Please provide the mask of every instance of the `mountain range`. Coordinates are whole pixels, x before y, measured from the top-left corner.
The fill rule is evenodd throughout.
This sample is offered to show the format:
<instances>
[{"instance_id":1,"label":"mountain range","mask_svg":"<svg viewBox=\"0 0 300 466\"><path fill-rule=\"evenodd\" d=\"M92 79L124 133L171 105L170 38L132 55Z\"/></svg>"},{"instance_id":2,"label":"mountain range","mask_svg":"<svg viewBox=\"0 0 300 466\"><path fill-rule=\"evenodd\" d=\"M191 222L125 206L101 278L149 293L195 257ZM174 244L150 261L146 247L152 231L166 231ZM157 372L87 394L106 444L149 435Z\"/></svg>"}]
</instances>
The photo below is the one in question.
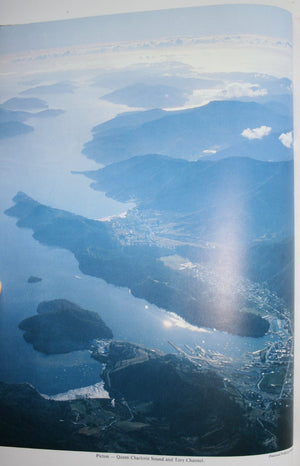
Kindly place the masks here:
<instances>
[{"instance_id":1,"label":"mountain range","mask_svg":"<svg viewBox=\"0 0 300 466\"><path fill-rule=\"evenodd\" d=\"M268 134L285 134L292 131L293 124L292 117L276 112L267 105L263 105L256 102L245 102L234 100L228 101L213 101L200 107L177 111L148 110L148 111L121 114L109 122L96 126L92 131L93 139L85 144L83 151L84 154L100 163L107 164L127 159L134 156L156 153L176 158L183 158L189 160L197 160L210 152L221 151L235 146L240 152L234 155L244 156L244 151L245 136L241 135L246 130L251 136L264 138L266 129ZM273 157L272 148L263 147L258 158L265 160L287 160L287 153L282 144L282 155L278 154L278 146ZM262 127L262 133L256 136L255 130ZM246 156L250 154L246 145Z\"/></svg>"},{"instance_id":2,"label":"mountain range","mask_svg":"<svg viewBox=\"0 0 300 466\"><path fill-rule=\"evenodd\" d=\"M261 238L282 238L291 236L293 229L293 162L262 162L248 158L228 158L213 162L203 161L191 162L159 155L146 155L109 165L100 170L85 173L95 181L92 186L96 189L106 192L107 196L122 202L135 201L139 210L150 210L173 213L173 222L179 223L182 228L185 224L187 230L197 230L199 238L212 241L230 242L230 235L233 234L233 241L250 241ZM220 238L221 232L227 229L227 237Z\"/></svg>"}]
</instances>

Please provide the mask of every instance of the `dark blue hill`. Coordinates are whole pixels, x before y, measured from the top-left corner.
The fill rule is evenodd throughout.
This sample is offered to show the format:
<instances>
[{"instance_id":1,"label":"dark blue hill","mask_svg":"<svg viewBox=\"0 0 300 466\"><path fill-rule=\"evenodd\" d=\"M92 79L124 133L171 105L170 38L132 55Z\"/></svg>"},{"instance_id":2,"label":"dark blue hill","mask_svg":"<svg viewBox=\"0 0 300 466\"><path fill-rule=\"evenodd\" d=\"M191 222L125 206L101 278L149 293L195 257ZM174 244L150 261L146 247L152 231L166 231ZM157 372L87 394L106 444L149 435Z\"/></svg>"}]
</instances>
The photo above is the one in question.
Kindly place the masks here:
<instances>
[{"instance_id":1,"label":"dark blue hill","mask_svg":"<svg viewBox=\"0 0 300 466\"><path fill-rule=\"evenodd\" d=\"M45 95L43 94L49 95L58 94L73 93L74 91L74 86L71 82L67 81L63 81L65 82L59 82L52 84L46 85L42 85L30 88L23 91L20 94L25 96L29 95Z\"/></svg>"},{"instance_id":2,"label":"dark blue hill","mask_svg":"<svg viewBox=\"0 0 300 466\"><path fill-rule=\"evenodd\" d=\"M184 105L189 95L185 90L171 86L160 84L149 84L142 82L138 82L114 91L101 97L103 99L116 103L124 104L131 107L144 108L156 108L180 106Z\"/></svg>"},{"instance_id":3,"label":"dark blue hill","mask_svg":"<svg viewBox=\"0 0 300 466\"><path fill-rule=\"evenodd\" d=\"M276 113L268 108L255 102L225 101L214 101L204 106L181 111L160 113L157 118L153 113L149 122L147 121L149 112L134 112L135 125L125 122L131 119L129 114L118 117L110 122L111 128L106 122L103 133L102 124L93 129L93 139L85 145L84 152L87 156L105 164L116 162L133 156L154 153L162 154L177 158L184 158L190 160L195 160L202 156L204 150L216 148L224 149L244 139L241 134L245 129L266 126L271 127L273 132L286 132L292 130L292 119Z\"/></svg>"},{"instance_id":4,"label":"dark blue hill","mask_svg":"<svg viewBox=\"0 0 300 466\"><path fill-rule=\"evenodd\" d=\"M134 158L108 166L96 172L90 172L86 174L96 181L92 187L106 192L108 196L123 202L134 199L139 209L144 210L150 209L163 212L173 212L181 217L182 226L198 231L205 239L214 240L220 235L220 228L224 228L228 235L232 234L246 240L267 236L283 237L292 234L293 224L293 162L262 162L247 158L238 157L225 159L216 162L206 161L189 162L157 155L150 155Z\"/></svg>"},{"instance_id":5,"label":"dark blue hill","mask_svg":"<svg viewBox=\"0 0 300 466\"><path fill-rule=\"evenodd\" d=\"M251 312L240 311L245 305L245 298L233 300L229 297L217 294L211 300L207 285L202 281L183 273L179 270L173 270L158 259L175 252L174 248L169 249L149 242L139 242L125 245L120 240L113 222L100 222L42 205L22 193L18 193L14 199L15 205L6 211L7 215L18 218L17 226L33 230L35 239L42 243L67 249L73 253L82 272L103 279L108 283L123 287L129 288L133 296L144 299L157 306L175 313L181 316L193 325L209 327L244 336L261 337L269 330L269 323L262 317ZM55 323L42 319L45 330ZM126 222L126 217L123 221L123 230L128 231L130 227ZM45 349L43 340L41 348ZM165 225L167 231L169 226Z\"/></svg>"},{"instance_id":6,"label":"dark blue hill","mask_svg":"<svg viewBox=\"0 0 300 466\"><path fill-rule=\"evenodd\" d=\"M16 111L8 109L5 104L10 103L9 107L11 106L18 105L19 100L21 102L20 106L26 107L26 105L30 106L39 105L43 105L38 102L44 102L37 99L24 99L14 98L16 99L11 99L2 105L0 105L0 139L17 136L21 134L25 134L34 130L32 126L25 124L24 121L34 118L44 118L55 117L63 113L63 110L49 109L43 110L38 112L20 111L18 110ZM28 103L25 101L27 100L31 101Z\"/></svg>"},{"instance_id":7,"label":"dark blue hill","mask_svg":"<svg viewBox=\"0 0 300 466\"><path fill-rule=\"evenodd\" d=\"M17 135L29 133L29 132L33 131L33 127L18 121L10 121L6 122L0 122L0 139L17 136Z\"/></svg>"},{"instance_id":8,"label":"dark blue hill","mask_svg":"<svg viewBox=\"0 0 300 466\"><path fill-rule=\"evenodd\" d=\"M0 105L0 123L6 122L17 121L22 122L26 120L29 116L30 115L28 112L22 111L14 111L4 108Z\"/></svg>"},{"instance_id":9,"label":"dark blue hill","mask_svg":"<svg viewBox=\"0 0 300 466\"><path fill-rule=\"evenodd\" d=\"M39 109L44 109L48 108L48 106L45 101L42 100L37 98L26 98L14 97L4 102L2 105L5 109L12 110L27 110L29 111Z\"/></svg>"},{"instance_id":10,"label":"dark blue hill","mask_svg":"<svg viewBox=\"0 0 300 466\"><path fill-rule=\"evenodd\" d=\"M92 131L95 139L104 135L113 135L125 130L126 131L137 128L141 125L150 121L154 120L159 119L164 116L167 112L163 110L159 109L150 109L152 110L142 111L126 112L118 115L114 118L94 127Z\"/></svg>"},{"instance_id":11,"label":"dark blue hill","mask_svg":"<svg viewBox=\"0 0 300 466\"><path fill-rule=\"evenodd\" d=\"M293 159L293 149L285 146L282 143L279 139L280 133L272 133L260 139L255 139L249 140L242 137L238 138L238 142L227 148L202 159L217 161L223 158L234 157L249 157L257 160L266 161L285 161Z\"/></svg>"}]
</instances>

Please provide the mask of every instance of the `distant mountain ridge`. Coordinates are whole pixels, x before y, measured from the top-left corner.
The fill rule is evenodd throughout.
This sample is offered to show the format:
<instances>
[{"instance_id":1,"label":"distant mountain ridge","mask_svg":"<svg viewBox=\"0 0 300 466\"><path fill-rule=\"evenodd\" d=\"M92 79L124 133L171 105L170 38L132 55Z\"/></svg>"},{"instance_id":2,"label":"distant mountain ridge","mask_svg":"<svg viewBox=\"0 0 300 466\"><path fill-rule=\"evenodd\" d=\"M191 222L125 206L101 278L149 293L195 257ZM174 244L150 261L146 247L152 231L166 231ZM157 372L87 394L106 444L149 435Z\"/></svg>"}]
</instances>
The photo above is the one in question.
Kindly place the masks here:
<instances>
[{"instance_id":1,"label":"distant mountain ridge","mask_svg":"<svg viewBox=\"0 0 300 466\"><path fill-rule=\"evenodd\" d=\"M215 161L230 157L248 157L257 160L270 162L293 160L293 148L284 146L280 139L280 133L270 132L272 133L260 139L254 139L250 140L245 138L240 138L237 143L227 148L211 154L208 156L202 157L201 160L208 160Z\"/></svg>"},{"instance_id":2,"label":"distant mountain ridge","mask_svg":"<svg viewBox=\"0 0 300 466\"><path fill-rule=\"evenodd\" d=\"M143 108L157 108L179 106L184 105L189 95L185 90L161 84L146 84L141 81L114 91L101 97L101 99L107 100L111 102L124 104L132 107Z\"/></svg>"},{"instance_id":3,"label":"distant mountain ridge","mask_svg":"<svg viewBox=\"0 0 300 466\"><path fill-rule=\"evenodd\" d=\"M36 98L25 98L15 97L8 100L1 104L2 108L3 108L16 111L17 110L29 110L44 109L48 108L48 106L46 102L40 99Z\"/></svg>"},{"instance_id":4,"label":"distant mountain ridge","mask_svg":"<svg viewBox=\"0 0 300 466\"><path fill-rule=\"evenodd\" d=\"M20 94L25 96L30 95L59 94L71 93L71 95L74 91L74 85L69 81L62 81L64 82L59 82L51 84L44 85L40 85L35 87L29 88L21 92Z\"/></svg>"},{"instance_id":5,"label":"distant mountain ridge","mask_svg":"<svg viewBox=\"0 0 300 466\"><path fill-rule=\"evenodd\" d=\"M163 112L158 110L156 116L155 111L135 112L133 117L128 114L122 114L102 125L96 126L93 130L93 139L84 145L83 153L101 163L108 164L127 159L134 156L156 153L176 158L183 158L189 160L196 160L202 157L206 151L226 149L234 145L245 142L245 138L240 134L245 130L259 128L263 126L271 128L272 133L285 133L291 131L293 126L292 117L280 114L264 105L254 102L245 102L233 100L213 101L204 106L178 111ZM272 161L272 153L268 153L264 159ZM286 160L286 156L282 145L283 153L282 160ZM244 156L241 152L238 156Z\"/></svg>"},{"instance_id":6,"label":"distant mountain ridge","mask_svg":"<svg viewBox=\"0 0 300 466\"><path fill-rule=\"evenodd\" d=\"M134 200L140 210L150 209L162 212L172 212L176 215L181 215L181 222L191 228L198 228L199 236L208 240L215 240L220 234L220 228L226 224L229 234L234 231L241 241L267 236L284 237L293 235L293 162L262 162L247 158L229 158L214 162L204 161L190 162L158 155L135 157L125 161L109 165L100 170L85 173L95 181L92 186L96 189L106 192L107 196L122 202Z\"/></svg>"},{"instance_id":7,"label":"distant mountain ridge","mask_svg":"<svg viewBox=\"0 0 300 466\"><path fill-rule=\"evenodd\" d=\"M9 121L5 122L0 122L0 139L17 136L23 134L29 133L33 131L33 127L23 123L19 121Z\"/></svg>"},{"instance_id":8,"label":"distant mountain ridge","mask_svg":"<svg viewBox=\"0 0 300 466\"><path fill-rule=\"evenodd\" d=\"M33 131L34 127L23 122L33 118L49 118L58 116L64 112L64 110L56 109L50 109L46 108L45 110L31 112L27 110L35 108L38 104L41 109L46 104L38 99L25 99L13 98L1 105L0 106L0 139L17 136L23 134L25 134ZM21 107L28 109L26 110L12 110L9 108L13 108L19 105Z\"/></svg>"}]
</instances>

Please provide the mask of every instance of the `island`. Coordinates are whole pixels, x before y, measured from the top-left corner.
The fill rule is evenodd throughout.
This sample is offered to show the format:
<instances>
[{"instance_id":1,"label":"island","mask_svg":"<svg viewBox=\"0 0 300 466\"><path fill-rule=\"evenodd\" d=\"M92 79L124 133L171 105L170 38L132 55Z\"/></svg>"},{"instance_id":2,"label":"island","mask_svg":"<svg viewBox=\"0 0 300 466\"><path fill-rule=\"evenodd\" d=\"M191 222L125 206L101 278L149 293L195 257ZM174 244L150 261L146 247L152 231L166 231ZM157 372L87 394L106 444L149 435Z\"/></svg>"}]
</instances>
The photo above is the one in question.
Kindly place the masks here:
<instances>
[{"instance_id":1,"label":"island","mask_svg":"<svg viewBox=\"0 0 300 466\"><path fill-rule=\"evenodd\" d=\"M6 122L0 122L0 139L4 139L4 138L17 136L22 134L26 134L31 132L34 130L32 126L23 123L19 121L8 121Z\"/></svg>"},{"instance_id":2,"label":"island","mask_svg":"<svg viewBox=\"0 0 300 466\"><path fill-rule=\"evenodd\" d=\"M63 94L67 93L68 94L73 94L74 92L75 87L73 83L69 81L61 81L63 82L58 82L50 84L33 87L27 89L21 92L20 94L25 96L30 95L28 96L35 95L42 95L47 94L45 95Z\"/></svg>"},{"instance_id":3,"label":"island","mask_svg":"<svg viewBox=\"0 0 300 466\"><path fill-rule=\"evenodd\" d=\"M39 111L41 112L32 113L31 117L44 118L49 118L56 117L64 113L65 113L65 111L60 109L46 109L48 110Z\"/></svg>"},{"instance_id":4,"label":"island","mask_svg":"<svg viewBox=\"0 0 300 466\"><path fill-rule=\"evenodd\" d=\"M48 107L47 103L43 100L37 98L31 97L33 98L26 98L14 97L2 103L2 108L15 111L18 110L22 110L29 111L39 109L44 109L48 108Z\"/></svg>"},{"instance_id":5,"label":"island","mask_svg":"<svg viewBox=\"0 0 300 466\"><path fill-rule=\"evenodd\" d=\"M160 84L149 84L142 82L138 82L114 91L101 97L101 99L107 100L114 103L123 104L131 107L142 108L153 108L176 107L183 106L189 97L189 93L185 90L171 86Z\"/></svg>"},{"instance_id":6,"label":"island","mask_svg":"<svg viewBox=\"0 0 300 466\"><path fill-rule=\"evenodd\" d=\"M23 122L36 118L40 119L56 117L65 112L59 109L49 109L38 111L30 111L32 106L34 110L38 104L42 108L47 105L42 101L38 99L34 99L27 104L26 99L20 99L16 98L10 100L3 104L0 104L0 139L9 138L28 133L34 131L34 127ZM18 106L19 101L21 110L14 110L10 109Z\"/></svg>"},{"instance_id":7,"label":"island","mask_svg":"<svg viewBox=\"0 0 300 466\"><path fill-rule=\"evenodd\" d=\"M113 336L112 332L105 324L99 315L95 312L82 309L80 306L65 299L58 299L50 301L45 301L39 304L37 310L38 315L25 319L19 324L19 328L25 331L24 338L27 342L32 343L36 350L46 354L55 354L66 353L77 350L90 349L93 339L111 339Z\"/></svg>"},{"instance_id":8,"label":"island","mask_svg":"<svg viewBox=\"0 0 300 466\"><path fill-rule=\"evenodd\" d=\"M42 278L35 276L30 276L27 281L27 282L31 284L33 283L37 283L42 281Z\"/></svg>"}]
</instances>

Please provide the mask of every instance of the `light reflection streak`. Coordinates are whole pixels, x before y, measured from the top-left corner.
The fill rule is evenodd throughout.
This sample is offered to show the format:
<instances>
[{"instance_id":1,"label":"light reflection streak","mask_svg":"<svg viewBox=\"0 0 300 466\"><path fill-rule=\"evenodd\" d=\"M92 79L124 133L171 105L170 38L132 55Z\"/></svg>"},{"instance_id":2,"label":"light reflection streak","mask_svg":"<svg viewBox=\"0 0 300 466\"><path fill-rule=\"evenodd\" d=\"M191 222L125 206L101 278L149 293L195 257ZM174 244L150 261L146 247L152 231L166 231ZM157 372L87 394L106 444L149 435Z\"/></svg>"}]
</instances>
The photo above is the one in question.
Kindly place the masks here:
<instances>
[{"instance_id":1,"label":"light reflection streak","mask_svg":"<svg viewBox=\"0 0 300 466\"><path fill-rule=\"evenodd\" d=\"M193 326L195 325L190 324L180 317L176 315L177 314L171 312L167 312L168 317L163 320L162 323L165 328L170 328L175 327L188 330L195 332L202 333L213 333L209 329L201 327Z\"/></svg>"}]
</instances>

